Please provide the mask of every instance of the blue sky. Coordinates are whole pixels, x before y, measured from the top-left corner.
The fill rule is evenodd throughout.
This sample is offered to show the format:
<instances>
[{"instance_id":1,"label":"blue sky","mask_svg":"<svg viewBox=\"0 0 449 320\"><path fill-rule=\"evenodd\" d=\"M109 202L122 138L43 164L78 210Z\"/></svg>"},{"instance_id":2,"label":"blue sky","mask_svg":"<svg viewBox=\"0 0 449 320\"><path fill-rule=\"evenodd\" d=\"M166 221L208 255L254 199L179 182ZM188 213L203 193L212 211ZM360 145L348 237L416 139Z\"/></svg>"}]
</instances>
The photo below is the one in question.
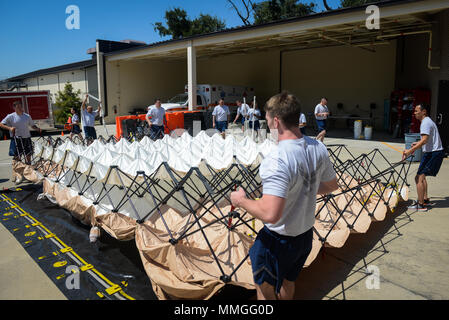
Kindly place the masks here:
<instances>
[{"instance_id":1,"label":"blue sky","mask_svg":"<svg viewBox=\"0 0 449 320\"><path fill-rule=\"evenodd\" d=\"M200 13L213 15L223 19L228 27L235 27L242 24L237 15L226 0L132 0L125 1L107 0L42 0L38 1L24 0L20 1L0 0L0 34L1 40L0 59L0 79L6 78L40 69L89 59L90 55L86 53L87 49L95 46L95 39L101 39L118 41L126 39L132 39L150 43L169 39L160 37L153 29L153 22L164 22L164 15L166 10L178 7L185 9L191 19L197 17ZM66 25L66 8L70 5L77 5L80 11L80 30L67 30ZM318 5L318 11L323 11L322 0L305 0L306 3L313 2ZM328 0L328 4L333 8L337 8L340 0Z\"/></svg>"}]
</instances>

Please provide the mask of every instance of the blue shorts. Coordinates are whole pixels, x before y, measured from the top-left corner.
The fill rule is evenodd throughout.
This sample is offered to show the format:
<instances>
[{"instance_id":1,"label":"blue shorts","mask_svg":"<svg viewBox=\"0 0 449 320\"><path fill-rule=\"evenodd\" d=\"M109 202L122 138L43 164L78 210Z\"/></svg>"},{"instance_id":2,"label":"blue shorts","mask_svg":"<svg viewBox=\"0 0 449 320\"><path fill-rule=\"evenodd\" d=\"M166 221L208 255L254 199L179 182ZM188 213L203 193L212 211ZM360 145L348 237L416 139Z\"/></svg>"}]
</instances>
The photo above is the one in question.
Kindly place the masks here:
<instances>
[{"instance_id":1,"label":"blue shorts","mask_svg":"<svg viewBox=\"0 0 449 320\"><path fill-rule=\"evenodd\" d=\"M84 126L85 137L86 139L88 138L97 139L97 136L95 128L93 127L88 126Z\"/></svg>"},{"instance_id":2,"label":"blue shorts","mask_svg":"<svg viewBox=\"0 0 449 320\"><path fill-rule=\"evenodd\" d=\"M257 121L254 121L254 130L258 131L260 129L260 125L259 120L255 120ZM253 121L249 121L249 128L252 129Z\"/></svg>"},{"instance_id":3,"label":"blue shorts","mask_svg":"<svg viewBox=\"0 0 449 320\"><path fill-rule=\"evenodd\" d=\"M9 156L12 156L17 157L20 155L29 155L33 153L33 149L32 142L31 138L11 138L9 150Z\"/></svg>"},{"instance_id":4,"label":"blue shorts","mask_svg":"<svg viewBox=\"0 0 449 320\"><path fill-rule=\"evenodd\" d=\"M316 120L317 124L318 132L320 132L326 130L326 120Z\"/></svg>"},{"instance_id":5,"label":"blue shorts","mask_svg":"<svg viewBox=\"0 0 449 320\"><path fill-rule=\"evenodd\" d=\"M306 135L306 132L305 127L301 127L303 128L300 128L300 132L304 135Z\"/></svg>"},{"instance_id":6,"label":"blue shorts","mask_svg":"<svg viewBox=\"0 0 449 320\"><path fill-rule=\"evenodd\" d=\"M442 163L444 156L444 150L439 151L429 152L424 152L421 161L420 165L418 169L417 175L421 175L423 174L426 176L436 176L438 173L442 164Z\"/></svg>"},{"instance_id":7,"label":"blue shorts","mask_svg":"<svg viewBox=\"0 0 449 320\"><path fill-rule=\"evenodd\" d=\"M150 128L150 135L152 139L162 139L164 135L164 126L162 126L152 125Z\"/></svg>"},{"instance_id":8,"label":"blue shorts","mask_svg":"<svg viewBox=\"0 0 449 320\"><path fill-rule=\"evenodd\" d=\"M75 124L74 125L73 123L71 132L74 134L80 134L81 132L80 126Z\"/></svg>"},{"instance_id":9,"label":"blue shorts","mask_svg":"<svg viewBox=\"0 0 449 320\"><path fill-rule=\"evenodd\" d=\"M243 127L245 123L245 119L246 120L244 116L241 117L241 123Z\"/></svg>"},{"instance_id":10,"label":"blue shorts","mask_svg":"<svg viewBox=\"0 0 449 320\"><path fill-rule=\"evenodd\" d=\"M227 125L228 125L227 121L217 121L216 124L216 128L219 132L223 132L227 129Z\"/></svg>"},{"instance_id":11,"label":"blue shorts","mask_svg":"<svg viewBox=\"0 0 449 320\"><path fill-rule=\"evenodd\" d=\"M249 252L253 272L254 282L259 285L266 282L275 287L276 292L279 293L284 279L294 282L297 278L311 250L312 246L313 233L312 229L298 236L294 237L280 235L264 227L259 232L254 244L251 248Z\"/></svg>"}]
</instances>

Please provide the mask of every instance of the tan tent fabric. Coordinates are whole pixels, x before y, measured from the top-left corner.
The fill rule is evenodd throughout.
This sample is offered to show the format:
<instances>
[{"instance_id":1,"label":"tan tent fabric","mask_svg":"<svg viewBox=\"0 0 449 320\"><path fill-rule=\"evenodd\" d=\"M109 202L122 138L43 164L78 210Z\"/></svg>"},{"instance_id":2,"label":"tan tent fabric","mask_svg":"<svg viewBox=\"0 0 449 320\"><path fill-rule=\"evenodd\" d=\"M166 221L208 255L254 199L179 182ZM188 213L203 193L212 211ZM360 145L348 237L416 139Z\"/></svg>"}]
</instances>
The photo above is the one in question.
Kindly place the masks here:
<instances>
[{"instance_id":1,"label":"tan tent fabric","mask_svg":"<svg viewBox=\"0 0 449 320\"><path fill-rule=\"evenodd\" d=\"M366 233L371 223L371 219L366 210L361 208L363 208L362 204L358 201L352 199L352 194L346 193L336 197L336 202L340 210L344 210L343 214L344 220L346 223L353 226L353 229L351 229L351 232L362 233Z\"/></svg>"},{"instance_id":2,"label":"tan tent fabric","mask_svg":"<svg viewBox=\"0 0 449 320\"><path fill-rule=\"evenodd\" d=\"M27 164L21 163L23 162L13 160L12 163L12 176L14 181L17 178L22 178L26 165Z\"/></svg>"},{"instance_id":3,"label":"tan tent fabric","mask_svg":"<svg viewBox=\"0 0 449 320\"><path fill-rule=\"evenodd\" d=\"M138 225L136 231L136 243L141 255L147 273L151 280L156 293L160 299L179 299L183 298L196 299L208 299L225 284L218 279L222 275L200 230L175 245L169 244L169 232L157 228L161 223L157 221L147 221L141 225ZM246 256L254 240L240 227L230 231L221 223L216 223L203 230L225 274L229 276ZM250 289L254 288L249 257L231 279L231 283ZM173 223L177 227L188 225L188 217L182 217L176 211L169 209L163 215L171 218ZM203 226L211 221L205 217L199 221ZM224 212L228 211L230 207L224 207ZM177 237L176 228L172 232ZM192 232L198 229L192 228Z\"/></svg>"},{"instance_id":4,"label":"tan tent fabric","mask_svg":"<svg viewBox=\"0 0 449 320\"><path fill-rule=\"evenodd\" d=\"M125 241L134 239L135 235L136 221L120 213L114 213L110 212L103 215L96 215L96 221L98 226L105 230L109 234L116 239Z\"/></svg>"},{"instance_id":5,"label":"tan tent fabric","mask_svg":"<svg viewBox=\"0 0 449 320\"><path fill-rule=\"evenodd\" d=\"M322 243L319 239L317 234L314 232L313 236L312 247L311 251L305 262L304 267L306 267L310 266L313 261L315 260L319 253L322 247Z\"/></svg>"},{"instance_id":6,"label":"tan tent fabric","mask_svg":"<svg viewBox=\"0 0 449 320\"><path fill-rule=\"evenodd\" d=\"M53 197L54 197L58 204L58 205L72 213L72 215L85 225L93 226L96 224L95 215L95 209L92 205L88 205L83 201L81 197L77 195L73 196L68 188L64 187L57 183L52 183L49 179L45 179L43 186L43 191Z\"/></svg>"},{"instance_id":7,"label":"tan tent fabric","mask_svg":"<svg viewBox=\"0 0 449 320\"><path fill-rule=\"evenodd\" d=\"M407 186L403 186L400 191L400 194L403 201L408 201L409 199L409 187Z\"/></svg>"},{"instance_id":8,"label":"tan tent fabric","mask_svg":"<svg viewBox=\"0 0 449 320\"><path fill-rule=\"evenodd\" d=\"M35 170L34 169L31 165L26 165L25 170L24 168L23 174L24 178L31 182L35 183L36 184L41 183L44 178L41 173Z\"/></svg>"},{"instance_id":9,"label":"tan tent fabric","mask_svg":"<svg viewBox=\"0 0 449 320\"><path fill-rule=\"evenodd\" d=\"M379 190L372 192L370 191L375 187L375 183L372 183L368 186L363 186L360 192L362 201L366 201L366 211L373 213L372 221L384 221L388 209L383 200L377 195L381 193Z\"/></svg>"},{"instance_id":10,"label":"tan tent fabric","mask_svg":"<svg viewBox=\"0 0 449 320\"><path fill-rule=\"evenodd\" d=\"M338 248L342 247L346 241L349 236L350 231L346 224L342 219L338 219L338 215L335 210L330 205L326 205L322 210L323 204L317 204L317 213L321 208L321 210L316 219L314 226L316 230L323 239L327 236L326 242L326 246Z\"/></svg>"}]
</instances>

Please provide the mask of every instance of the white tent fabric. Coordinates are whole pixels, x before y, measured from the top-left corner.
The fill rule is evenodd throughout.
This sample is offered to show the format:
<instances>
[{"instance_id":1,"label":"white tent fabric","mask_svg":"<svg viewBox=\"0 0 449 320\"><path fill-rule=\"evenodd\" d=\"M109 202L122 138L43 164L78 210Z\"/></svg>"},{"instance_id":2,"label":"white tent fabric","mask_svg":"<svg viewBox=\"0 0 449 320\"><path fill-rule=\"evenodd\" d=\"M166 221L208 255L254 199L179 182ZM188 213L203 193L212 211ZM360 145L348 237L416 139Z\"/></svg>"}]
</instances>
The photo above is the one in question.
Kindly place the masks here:
<instances>
[{"instance_id":1,"label":"white tent fabric","mask_svg":"<svg viewBox=\"0 0 449 320\"><path fill-rule=\"evenodd\" d=\"M138 172L144 172L148 176L154 173L163 162L167 162L172 169L180 173L186 173L193 167L204 168L206 163L215 170L224 170L234 163L235 159L246 166L257 164L272 150L276 147L276 143L270 140L257 144L250 137L246 137L239 141L234 136L228 135L225 140L218 133L210 137L203 131L194 138L185 132L181 137L173 138L167 135L162 139L155 142L147 138L137 142L130 143L123 138L115 144L103 144L97 140L88 147L77 145L68 140L61 145L54 149L36 142L35 153L42 154L43 160L51 160L55 163L64 165L81 173L88 173L99 181L103 181L107 177L110 166L115 166L131 177L135 177ZM108 183L122 184L113 174L108 178ZM203 174L208 174L207 170L202 169ZM162 170L159 178L164 178Z\"/></svg>"}]
</instances>

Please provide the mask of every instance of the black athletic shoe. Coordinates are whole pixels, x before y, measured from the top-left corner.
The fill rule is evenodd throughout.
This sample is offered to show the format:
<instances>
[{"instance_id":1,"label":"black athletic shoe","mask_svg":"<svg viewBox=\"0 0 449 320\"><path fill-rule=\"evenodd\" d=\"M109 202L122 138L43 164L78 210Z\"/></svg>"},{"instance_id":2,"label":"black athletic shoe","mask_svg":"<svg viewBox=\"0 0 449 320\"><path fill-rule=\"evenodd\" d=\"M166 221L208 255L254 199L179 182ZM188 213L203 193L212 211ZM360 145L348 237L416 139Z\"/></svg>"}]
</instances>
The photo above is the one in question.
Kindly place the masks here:
<instances>
[{"instance_id":1,"label":"black athletic shoe","mask_svg":"<svg viewBox=\"0 0 449 320\"><path fill-rule=\"evenodd\" d=\"M428 207L424 204L425 205L422 205L417 202L416 202L410 206L408 206L408 209L417 211L422 212L426 212L428 211Z\"/></svg>"}]
</instances>

